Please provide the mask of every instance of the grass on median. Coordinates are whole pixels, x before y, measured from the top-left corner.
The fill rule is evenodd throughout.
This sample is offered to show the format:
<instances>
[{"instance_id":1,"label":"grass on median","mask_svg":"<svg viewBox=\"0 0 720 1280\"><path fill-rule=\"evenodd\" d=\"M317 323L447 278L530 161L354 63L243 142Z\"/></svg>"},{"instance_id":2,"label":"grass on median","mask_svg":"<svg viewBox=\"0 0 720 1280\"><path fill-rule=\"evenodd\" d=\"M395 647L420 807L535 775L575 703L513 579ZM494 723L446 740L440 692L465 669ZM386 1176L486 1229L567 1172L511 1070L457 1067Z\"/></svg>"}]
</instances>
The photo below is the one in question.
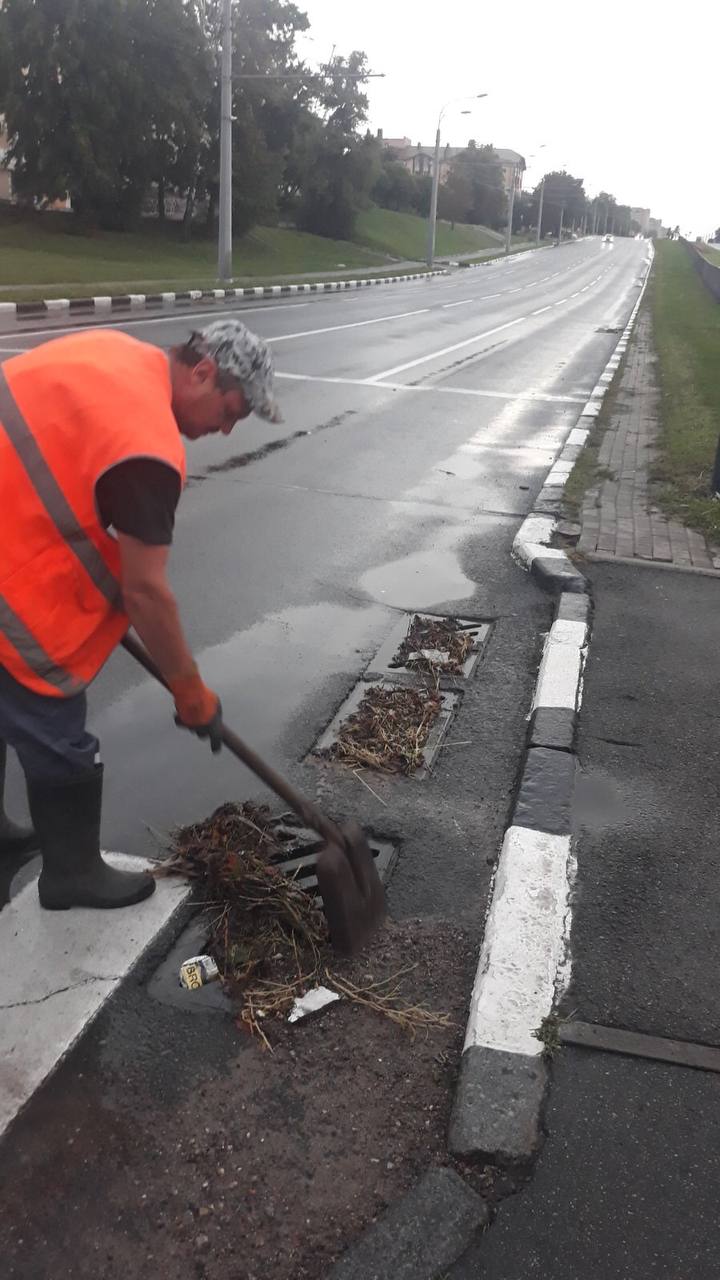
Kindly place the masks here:
<instances>
[{"instance_id":1,"label":"grass on median","mask_svg":"<svg viewBox=\"0 0 720 1280\"><path fill-rule=\"evenodd\" d=\"M707 291L693 265L690 254L681 242L659 242L649 293L658 363L661 398L661 451L652 468L652 478L660 483L658 498L665 512L704 533L712 542L720 542L720 503L708 495L720 426L720 306Z\"/></svg>"},{"instance_id":2,"label":"grass on median","mask_svg":"<svg viewBox=\"0 0 720 1280\"><path fill-rule=\"evenodd\" d=\"M155 292L186 288L207 288L215 286L217 249L214 239L196 237L188 244L183 241L180 225L149 223L137 232L83 232L72 215L53 213L22 218L14 210L0 215L0 301L27 301L48 297L81 297L91 293ZM426 221L420 217L374 208L359 215L356 242L336 241L283 227L258 227L234 243L233 266L236 284L289 280L300 275L321 280L326 272L360 272L364 275L396 273L395 259L424 260L426 245ZM437 254L480 250L498 241L485 228L439 225Z\"/></svg>"}]
</instances>

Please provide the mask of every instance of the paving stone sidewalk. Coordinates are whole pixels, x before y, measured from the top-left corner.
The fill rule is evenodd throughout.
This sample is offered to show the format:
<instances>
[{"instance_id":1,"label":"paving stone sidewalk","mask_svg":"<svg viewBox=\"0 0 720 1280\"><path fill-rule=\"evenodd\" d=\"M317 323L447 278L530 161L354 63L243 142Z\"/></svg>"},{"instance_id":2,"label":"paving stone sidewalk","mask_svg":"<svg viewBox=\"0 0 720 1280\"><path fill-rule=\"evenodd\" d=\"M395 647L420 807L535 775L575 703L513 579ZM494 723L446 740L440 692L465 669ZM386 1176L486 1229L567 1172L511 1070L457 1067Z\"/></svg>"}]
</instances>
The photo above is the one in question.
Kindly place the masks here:
<instances>
[{"instance_id":1,"label":"paving stone sidewalk","mask_svg":"<svg viewBox=\"0 0 720 1280\"><path fill-rule=\"evenodd\" d=\"M659 397L656 374L656 358L652 346L650 317L642 310L633 339L630 344L613 405L610 423L602 440L598 462L600 467L607 469L606 476L586 491L580 518L582 530L577 549L592 558L617 558L659 562L687 569L713 570L720 568L720 561L702 535L667 518L654 503L649 468L654 456L659 428Z\"/></svg>"}]
</instances>

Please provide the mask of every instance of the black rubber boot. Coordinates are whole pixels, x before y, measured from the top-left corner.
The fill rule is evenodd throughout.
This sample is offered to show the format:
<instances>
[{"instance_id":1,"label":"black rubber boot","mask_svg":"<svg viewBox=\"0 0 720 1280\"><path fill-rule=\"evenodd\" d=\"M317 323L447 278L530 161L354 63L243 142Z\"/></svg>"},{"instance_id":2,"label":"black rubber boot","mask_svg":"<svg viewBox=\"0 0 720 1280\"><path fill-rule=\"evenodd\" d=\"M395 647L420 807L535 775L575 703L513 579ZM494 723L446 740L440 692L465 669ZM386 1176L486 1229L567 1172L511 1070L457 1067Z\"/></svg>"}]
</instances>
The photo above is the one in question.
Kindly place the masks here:
<instances>
[{"instance_id":1,"label":"black rubber boot","mask_svg":"<svg viewBox=\"0 0 720 1280\"><path fill-rule=\"evenodd\" d=\"M38 883L40 903L45 909L60 910L78 906L112 909L136 904L152 894L155 888L155 878L144 872L126 872L110 867L101 857L99 840L102 798L103 767L99 764L92 772L68 783L52 784L34 780L28 782L28 795L31 815L38 834L43 858L43 867Z\"/></svg>"},{"instance_id":2,"label":"black rubber boot","mask_svg":"<svg viewBox=\"0 0 720 1280\"><path fill-rule=\"evenodd\" d=\"M39 847L39 842L35 831L28 827L21 827L8 818L4 809L4 792L7 752L6 742L0 741L0 858L4 855L20 855L34 850Z\"/></svg>"}]
</instances>

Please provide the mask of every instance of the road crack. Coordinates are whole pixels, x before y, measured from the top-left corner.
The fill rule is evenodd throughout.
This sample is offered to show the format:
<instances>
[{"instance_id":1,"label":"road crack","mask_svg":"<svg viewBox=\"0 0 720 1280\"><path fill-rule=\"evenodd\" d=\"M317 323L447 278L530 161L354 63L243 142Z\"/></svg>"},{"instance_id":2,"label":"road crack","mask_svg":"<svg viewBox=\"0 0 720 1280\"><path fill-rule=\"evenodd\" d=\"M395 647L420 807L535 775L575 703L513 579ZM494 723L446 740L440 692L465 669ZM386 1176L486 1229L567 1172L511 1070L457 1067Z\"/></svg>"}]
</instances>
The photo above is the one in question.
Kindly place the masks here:
<instances>
[{"instance_id":1,"label":"road crack","mask_svg":"<svg viewBox=\"0 0 720 1280\"><path fill-rule=\"evenodd\" d=\"M0 1011L36 1005L43 1003L59 995L82 987L95 982L119 982L124 975L90 975L82 980L54 990L41 997L0 1005Z\"/></svg>"}]
</instances>

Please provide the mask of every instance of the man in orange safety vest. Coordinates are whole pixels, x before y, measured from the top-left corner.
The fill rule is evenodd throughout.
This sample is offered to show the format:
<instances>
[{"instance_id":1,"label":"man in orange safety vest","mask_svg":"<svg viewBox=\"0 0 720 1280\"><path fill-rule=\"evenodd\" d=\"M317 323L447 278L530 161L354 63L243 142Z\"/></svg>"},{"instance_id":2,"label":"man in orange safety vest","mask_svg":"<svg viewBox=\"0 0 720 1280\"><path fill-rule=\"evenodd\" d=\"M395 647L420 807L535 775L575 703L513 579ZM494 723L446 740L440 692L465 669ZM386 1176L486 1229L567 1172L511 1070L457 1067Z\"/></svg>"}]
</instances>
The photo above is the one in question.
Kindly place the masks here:
<instances>
[{"instance_id":1,"label":"man in orange safety vest","mask_svg":"<svg viewBox=\"0 0 720 1280\"><path fill-rule=\"evenodd\" d=\"M156 883L149 874L112 868L99 853L103 771L96 738L86 729L86 689L132 624L174 695L177 723L209 739L213 752L220 749L222 728L220 698L204 684L186 641L166 572L176 507L185 479L184 436L192 440L216 431L225 434L253 411L272 422L281 420L273 394L273 364L267 345L235 318L217 320L168 353L115 330L86 329L12 357L0 365L0 845L0 854L40 847L43 862L38 884L41 906L52 910L80 906L112 908L135 904L151 894ZM33 832L18 828L5 815L2 800L7 743L15 749L25 774Z\"/></svg>"}]
</instances>

